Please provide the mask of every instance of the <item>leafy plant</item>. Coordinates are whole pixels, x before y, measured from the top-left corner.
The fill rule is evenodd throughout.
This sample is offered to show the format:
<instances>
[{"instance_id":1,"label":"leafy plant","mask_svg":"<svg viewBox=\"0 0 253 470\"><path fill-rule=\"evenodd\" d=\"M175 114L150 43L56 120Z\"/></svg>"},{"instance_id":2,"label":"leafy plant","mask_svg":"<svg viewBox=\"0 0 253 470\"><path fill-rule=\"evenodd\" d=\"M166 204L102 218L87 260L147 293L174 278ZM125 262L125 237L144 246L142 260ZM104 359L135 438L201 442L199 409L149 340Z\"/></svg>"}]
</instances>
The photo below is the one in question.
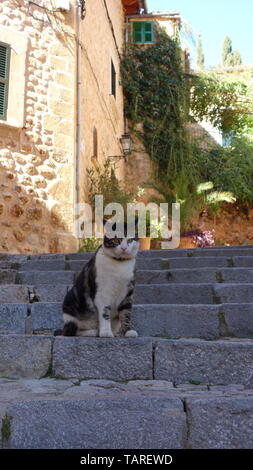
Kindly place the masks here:
<instances>
[{"instance_id":1,"label":"leafy plant","mask_svg":"<svg viewBox=\"0 0 253 470\"><path fill-rule=\"evenodd\" d=\"M96 251L98 247L102 244L102 240L95 237L87 237L82 240L82 244L80 248L79 247L79 252L92 252Z\"/></svg>"},{"instance_id":2,"label":"leafy plant","mask_svg":"<svg viewBox=\"0 0 253 470\"><path fill-rule=\"evenodd\" d=\"M224 132L232 131L239 132L244 129L248 122L252 120L251 114L253 110L253 105L251 97L252 93L249 85L246 81L235 78L232 82L227 76L221 76L216 73L209 73L207 74L201 74L191 77L191 94L190 105L192 118L198 121L206 120L218 129Z\"/></svg>"},{"instance_id":3,"label":"leafy plant","mask_svg":"<svg viewBox=\"0 0 253 470\"><path fill-rule=\"evenodd\" d=\"M127 117L131 120L134 129L137 123L143 123L143 132L138 132L139 137L143 139L147 151L160 169L167 170L170 166L174 167L175 160L180 158L182 140L181 135L184 131L184 121L188 111L189 83L184 80L180 46L177 39L170 38L163 30L157 34L157 42L145 48L136 45L127 47L122 62L122 74L125 97L125 108Z\"/></svg>"},{"instance_id":4,"label":"leafy plant","mask_svg":"<svg viewBox=\"0 0 253 470\"><path fill-rule=\"evenodd\" d=\"M232 146L227 148L217 147L207 151L198 149L198 155L200 172L202 173L202 178L209 179L213 182L216 191L227 192L231 192L238 202L242 204L251 205L253 204L253 188L252 184L253 178L253 141L246 137L238 137L233 139Z\"/></svg>"},{"instance_id":5,"label":"leafy plant","mask_svg":"<svg viewBox=\"0 0 253 470\"><path fill-rule=\"evenodd\" d=\"M122 189L121 184L116 175L116 165L111 163L108 158L104 163L102 167L95 170L94 168L88 168L87 171L88 195L88 200L91 205L93 209L93 214L95 209L95 195L103 195L104 201L104 207L110 203L119 203L125 208L127 203L132 201L133 195L128 191Z\"/></svg>"}]
</instances>

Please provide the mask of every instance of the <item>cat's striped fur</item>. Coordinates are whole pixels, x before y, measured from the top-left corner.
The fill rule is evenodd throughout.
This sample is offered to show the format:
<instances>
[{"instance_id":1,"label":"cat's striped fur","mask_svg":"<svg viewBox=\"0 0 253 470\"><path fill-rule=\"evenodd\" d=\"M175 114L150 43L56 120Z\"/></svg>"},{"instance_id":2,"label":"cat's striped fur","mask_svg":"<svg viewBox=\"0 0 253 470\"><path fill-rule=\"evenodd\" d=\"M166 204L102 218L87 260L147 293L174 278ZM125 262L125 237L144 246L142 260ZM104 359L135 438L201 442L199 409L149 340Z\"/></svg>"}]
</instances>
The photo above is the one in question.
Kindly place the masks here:
<instances>
[{"instance_id":1,"label":"cat's striped fur","mask_svg":"<svg viewBox=\"0 0 253 470\"><path fill-rule=\"evenodd\" d=\"M125 236L121 238L107 238L105 234L104 242L85 266L77 278L73 286L67 293L63 303L63 315L64 321L63 336L98 336L102 337L125 336L137 336L137 333L131 329L131 315L135 278L135 268L136 256L138 251L139 243L137 238L129 239ZM126 233L126 223L123 231Z\"/></svg>"}]
</instances>

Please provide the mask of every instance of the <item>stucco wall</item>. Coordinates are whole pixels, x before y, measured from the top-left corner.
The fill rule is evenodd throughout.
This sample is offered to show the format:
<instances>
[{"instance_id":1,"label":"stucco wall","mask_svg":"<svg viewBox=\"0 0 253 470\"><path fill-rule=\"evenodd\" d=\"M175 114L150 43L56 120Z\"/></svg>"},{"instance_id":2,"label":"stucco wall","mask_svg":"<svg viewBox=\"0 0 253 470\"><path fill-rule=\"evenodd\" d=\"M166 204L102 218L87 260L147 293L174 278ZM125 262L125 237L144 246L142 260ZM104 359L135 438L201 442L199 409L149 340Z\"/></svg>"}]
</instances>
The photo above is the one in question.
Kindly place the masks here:
<instances>
[{"instance_id":1,"label":"stucco wall","mask_svg":"<svg viewBox=\"0 0 253 470\"><path fill-rule=\"evenodd\" d=\"M94 0L87 3L87 12L81 26L81 42L82 46L81 57L82 70L81 81L82 94L81 99L81 175L80 179L81 193L81 201L87 197L87 191L86 168L100 165L110 156L122 155L122 150L119 140L124 131L123 104L123 92L120 80L120 58L118 54L122 52L123 42L123 30L124 18L121 0ZM110 160L118 165L117 176L124 181L126 163L121 159L115 159ZM111 94L111 60L113 61L116 73L116 99ZM98 150L97 161L93 159L93 128L97 129ZM112 27L114 34L113 38ZM109 13L110 22L108 18Z\"/></svg>"}]
</instances>

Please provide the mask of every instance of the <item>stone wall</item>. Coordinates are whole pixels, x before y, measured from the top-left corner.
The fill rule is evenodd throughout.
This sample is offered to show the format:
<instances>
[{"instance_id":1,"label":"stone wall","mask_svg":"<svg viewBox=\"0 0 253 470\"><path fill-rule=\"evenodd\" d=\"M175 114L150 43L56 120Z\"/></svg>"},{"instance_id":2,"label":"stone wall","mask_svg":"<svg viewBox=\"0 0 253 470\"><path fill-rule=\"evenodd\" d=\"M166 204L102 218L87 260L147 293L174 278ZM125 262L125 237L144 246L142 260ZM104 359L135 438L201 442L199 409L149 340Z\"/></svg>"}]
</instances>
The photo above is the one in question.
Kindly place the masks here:
<instances>
[{"instance_id":1,"label":"stone wall","mask_svg":"<svg viewBox=\"0 0 253 470\"><path fill-rule=\"evenodd\" d=\"M142 185L153 178L153 164L150 156L147 152L145 148L144 144L137 135L136 132L143 132L143 128L142 124L137 124L135 129L131 131L131 136L133 143L132 153L127 157L126 174L126 178L125 180L127 188L134 193L136 193L138 187L144 187ZM153 193L154 192L146 188L145 194Z\"/></svg>"},{"instance_id":2,"label":"stone wall","mask_svg":"<svg viewBox=\"0 0 253 470\"><path fill-rule=\"evenodd\" d=\"M36 253L76 251L79 242L75 237L74 214L76 198L76 90L77 86L76 67L76 0L71 0L70 12L50 12L55 3L50 0L36 0L37 6L25 0L3 0L0 4L0 42L11 44L11 68L7 120L0 123L0 252ZM123 94L120 78L120 55L123 45L123 30L124 18L121 0L94 0L87 3L86 17L80 24L81 74L81 168L80 175L81 201L87 199L86 167L101 165L107 157L122 154L120 138L124 131ZM116 97L111 95L111 60L116 72ZM125 162L118 158L118 175L122 181L125 177ZM97 157L94 159L94 128L97 132Z\"/></svg>"},{"instance_id":3,"label":"stone wall","mask_svg":"<svg viewBox=\"0 0 253 470\"><path fill-rule=\"evenodd\" d=\"M74 12L51 14L47 15L44 9L34 6L23 0L7 0L0 3L0 41L11 44L11 78L7 121L0 121L0 247L0 251L27 253L65 251L76 248L76 242L72 235L73 225L73 172L75 121L74 117L75 83L75 59ZM23 108L23 122L16 119L19 107ZM16 114L13 105L20 97L20 91L23 100L16 105ZM37 2L50 8L51 1ZM23 94L20 88L20 82L24 83ZM20 56L19 62L15 61L16 56ZM22 51L19 45L22 41ZM24 52L24 42L27 48Z\"/></svg>"}]
</instances>

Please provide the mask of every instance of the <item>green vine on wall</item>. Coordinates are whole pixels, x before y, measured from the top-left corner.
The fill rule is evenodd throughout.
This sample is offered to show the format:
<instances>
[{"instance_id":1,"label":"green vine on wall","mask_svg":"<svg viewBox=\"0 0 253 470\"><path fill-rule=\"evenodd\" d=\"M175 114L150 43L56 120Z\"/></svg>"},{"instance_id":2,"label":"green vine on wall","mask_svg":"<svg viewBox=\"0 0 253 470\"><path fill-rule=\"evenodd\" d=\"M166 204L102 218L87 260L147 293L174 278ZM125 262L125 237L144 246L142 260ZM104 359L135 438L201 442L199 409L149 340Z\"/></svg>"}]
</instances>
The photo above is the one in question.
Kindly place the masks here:
<instances>
[{"instance_id":1,"label":"green vine on wall","mask_svg":"<svg viewBox=\"0 0 253 470\"><path fill-rule=\"evenodd\" d=\"M122 74L125 99L125 107L126 115L130 120L134 129L137 123L143 123L143 132L142 137L147 151L157 164L159 170L175 170L175 166L180 160L183 133L185 121L188 114L189 96L189 89L188 84L184 77L180 47L177 39L172 39L165 32L161 31L157 33L157 43L144 47L135 45L127 47L122 62Z\"/></svg>"}]
</instances>

